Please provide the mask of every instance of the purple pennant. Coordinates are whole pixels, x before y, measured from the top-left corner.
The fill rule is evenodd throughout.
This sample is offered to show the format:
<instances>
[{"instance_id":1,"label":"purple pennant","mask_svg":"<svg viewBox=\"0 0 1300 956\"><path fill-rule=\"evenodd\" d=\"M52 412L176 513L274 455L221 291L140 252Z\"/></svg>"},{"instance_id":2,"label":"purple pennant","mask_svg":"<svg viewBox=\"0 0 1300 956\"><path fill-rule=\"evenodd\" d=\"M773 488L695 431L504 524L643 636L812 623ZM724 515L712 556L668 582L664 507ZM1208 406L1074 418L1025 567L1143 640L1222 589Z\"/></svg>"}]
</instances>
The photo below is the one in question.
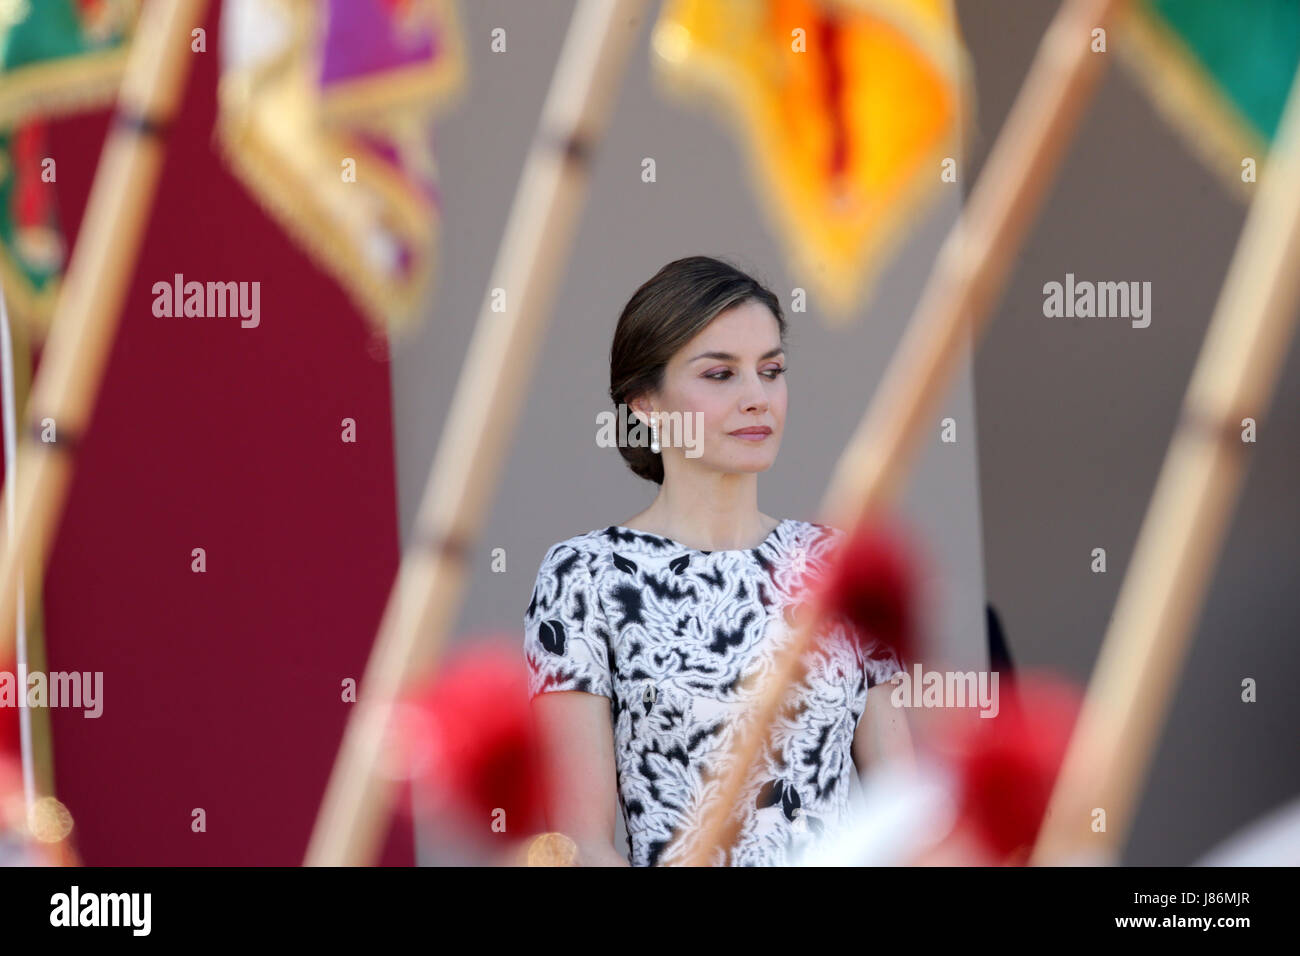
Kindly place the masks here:
<instances>
[{"instance_id":1,"label":"purple pennant","mask_svg":"<svg viewBox=\"0 0 1300 956\"><path fill-rule=\"evenodd\" d=\"M327 90L332 85L419 63L429 63L439 51L441 38L437 32L437 25L431 18L419 23L417 29L403 28L394 4L380 0L328 0L328 15L321 59L321 88Z\"/></svg>"}]
</instances>

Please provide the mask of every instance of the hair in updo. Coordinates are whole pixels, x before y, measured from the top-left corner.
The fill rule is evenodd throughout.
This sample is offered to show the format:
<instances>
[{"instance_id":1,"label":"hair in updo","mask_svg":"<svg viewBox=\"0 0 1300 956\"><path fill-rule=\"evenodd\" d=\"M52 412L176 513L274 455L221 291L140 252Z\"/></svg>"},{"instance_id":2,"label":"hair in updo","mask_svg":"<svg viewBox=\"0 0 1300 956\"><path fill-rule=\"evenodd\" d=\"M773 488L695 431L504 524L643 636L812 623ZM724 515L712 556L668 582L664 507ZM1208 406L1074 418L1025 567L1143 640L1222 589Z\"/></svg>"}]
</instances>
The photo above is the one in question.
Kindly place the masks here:
<instances>
[{"instance_id":1,"label":"hair in updo","mask_svg":"<svg viewBox=\"0 0 1300 956\"><path fill-rule=\"evenodd\" d=\"M634 292L619 317L610 351L610 394L617 414L624 414L628 434L638 423L630 408L631 400L661 387L667 363L673 355L723 311L753 299L769 307L778 324L781 343L785 345L786 327L779 300L771 291L749 275L726 262L708 256L692 256L669 262ZM648 444L638 446L620 443L617 448L635 475L662 485L664 478L662 456L651 451Z\"/></svg>"}]
</instances>

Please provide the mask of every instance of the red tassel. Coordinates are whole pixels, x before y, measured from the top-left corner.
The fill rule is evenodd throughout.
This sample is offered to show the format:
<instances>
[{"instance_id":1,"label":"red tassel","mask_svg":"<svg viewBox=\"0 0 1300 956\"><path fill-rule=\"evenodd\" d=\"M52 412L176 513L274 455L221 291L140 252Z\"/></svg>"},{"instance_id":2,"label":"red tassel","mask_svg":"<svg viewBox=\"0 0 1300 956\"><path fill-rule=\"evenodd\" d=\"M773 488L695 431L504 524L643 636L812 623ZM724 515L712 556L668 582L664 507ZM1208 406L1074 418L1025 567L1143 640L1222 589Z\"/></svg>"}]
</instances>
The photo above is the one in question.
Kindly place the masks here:
<instances>
[{"instance_id":1,"label":"red tassel","mask_svg":"<svg viewBox=\"0 0 1300 956\"><path fill-rule=\"evenodd\" d=\"M0 671L14 674L15 697L14 706L6 706L0 701L0 759L9 756L17 757L21 753L20 718L17 696L26 694L26 689L17 686L16 667L12 659L6 667L0 667Z\"/></svg>"},{"instance_id":2,"label":"red tassel","mask_svg":"<svg viewBox=\"0 0 1300 956\"><path fill-rule=\"evenodd\" d=\"M950 738L955 744L955 763L959 777L958 826L966 828L999 862L1024 865L1035 842L1081 706L1082 695L1074 685L1047 675L1022 676L1013 687L1007 680L1000 683L1000 712L993 718L970 716Z\"/></svg>"},{"instance_id":3,"label":"red tassel","mask_svg":"<svg viewBox=\"0 0 1300 956\"><path fill-rule=\"evenodd\" d=\"M539 735L528 698L527 675L521 653L512 642L484 640L454 654L430 680L406 697L398 750L426 798L417 809L438 812L451 809L469 830L468 837L490 839L503 810L506 833L516 840L545 829L543 761Z\"/></svg>"},{"instance_id":4,"label":"red tassel","mask_svg":"<svg viewBox=\"0 0 1300 956\"><path fill-rule=\"evenodd\" d=\"M19 707L0 705L0 836L7 831L20 830L25 824L25 801L20 758L21 749ZM15 672L12 660L6 667L0 667L0 671ZM19 688L17 693L25 693L24 689Z\"/></svg>"},{"instance_id":5,"label":"red tassel","mask_svg":"<svg viewBox=\"0 0 1300 956\"><path fill-rule=\"evenodd\" d=\"M25 123L15 131L13 148L16 219L19 228L45 228L52 213L52 185L41 180L41 166L44 147L44 126L39 123Z\"/></svg>"},{"instance_id":6,"label":"red tassel","mask_svg":"<svg viewBox=\"0 0 1300 956\"><path fill-rule=\"evenodd\" d=\"M828 613L842 615L850 624L855 634L872 656L879 656L882 649L892 650L902 664L916 660L917 630L915 608L917 589L916 562L902 534L874 521L861 525L844 539L830 557L825 579L814 586L820 588Z\"/></svg>"}]
</instances>

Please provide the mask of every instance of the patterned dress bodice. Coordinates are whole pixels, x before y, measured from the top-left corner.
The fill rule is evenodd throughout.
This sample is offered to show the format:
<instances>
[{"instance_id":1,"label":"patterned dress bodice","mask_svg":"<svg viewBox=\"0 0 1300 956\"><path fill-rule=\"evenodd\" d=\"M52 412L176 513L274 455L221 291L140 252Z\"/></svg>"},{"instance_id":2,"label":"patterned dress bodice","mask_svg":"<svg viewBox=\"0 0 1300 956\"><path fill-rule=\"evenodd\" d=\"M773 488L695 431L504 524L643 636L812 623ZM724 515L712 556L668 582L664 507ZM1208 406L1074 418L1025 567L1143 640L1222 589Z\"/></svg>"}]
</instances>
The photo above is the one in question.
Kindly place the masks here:
<instances>
[{"instance_id":1,"label":"patterned dress bodice","mask_svg":"<svg viewBox=\"0 0 1300 956\"><path fill-rule=\"evenodd\" d=\"M675 864L690 843L675 836L720 784L721 764L749 713L778 648L792 633L792 613L812 575L822 569L843 531L816 523L786 518L757 548L706 552L663 537L617 526L587 532L551 546L542 562L524 619L530 694L578 690L610 699L619 799L635 866ZM826 625L807 660L808 668L778 715L775 734L742 794L740 834L730 854L717 850L714 864L781 865L843 825L849 808L853 737L870 688L902 670L892 651L863 645L843 624Z\"/></svg>"}]
</instances>

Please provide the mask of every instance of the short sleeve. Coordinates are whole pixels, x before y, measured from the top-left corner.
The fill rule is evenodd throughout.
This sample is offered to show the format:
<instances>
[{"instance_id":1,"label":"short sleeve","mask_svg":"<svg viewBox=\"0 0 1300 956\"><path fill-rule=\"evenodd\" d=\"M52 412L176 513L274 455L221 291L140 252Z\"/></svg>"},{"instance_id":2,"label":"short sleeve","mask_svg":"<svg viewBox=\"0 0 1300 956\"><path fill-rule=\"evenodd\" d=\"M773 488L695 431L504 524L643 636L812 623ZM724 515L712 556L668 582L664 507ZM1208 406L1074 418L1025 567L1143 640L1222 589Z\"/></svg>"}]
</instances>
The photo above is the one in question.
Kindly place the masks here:
<instances>
[{"instance_id":1,"label":"short sleeve","mask_svg":"<svg viewBox=\"0 0 1300 956\"><path fill-rule=\"evenodd\" d=\"M860 650L861 661L864 671L868 688L889 681L897 674L904 671L903 665L895 651L882 643L877 642L874 646L868 645Z\"/></svg>"},{"instance_id":2,"label":"short sleeve","mask_svg":"<svg viewBox=\"0 0 1300 956\"><path fill-rule=\"evenodd\" d=\"M541 693L574 690L612 698L609 633L585 555L571 546L561 543L551 546L539 568L531 600L524 616L524 651L528 668L530 700Z\"/></svg>"}]
</instances>

